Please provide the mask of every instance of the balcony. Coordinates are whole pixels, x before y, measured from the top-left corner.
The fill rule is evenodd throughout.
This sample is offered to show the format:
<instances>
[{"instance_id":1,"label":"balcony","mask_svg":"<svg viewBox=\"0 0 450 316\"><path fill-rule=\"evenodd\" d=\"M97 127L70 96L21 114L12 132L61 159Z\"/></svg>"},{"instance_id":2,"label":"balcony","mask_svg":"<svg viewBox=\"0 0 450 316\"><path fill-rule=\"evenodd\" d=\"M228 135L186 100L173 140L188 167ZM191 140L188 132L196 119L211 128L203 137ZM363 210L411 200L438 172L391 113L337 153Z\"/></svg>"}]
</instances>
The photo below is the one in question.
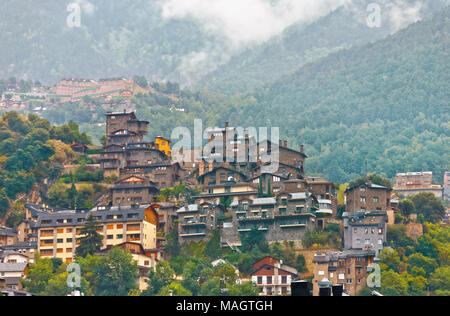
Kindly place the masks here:
<instances>
[{"instance_id":1,"label":"balcony","mask_svg":"<svg viewBox=\"0 0 450 316\"><path fill-rule=\"evenodd\" d=\"M265 221L272 220L274 219L274 215L272 214L268 215L262 215L250 216L242 217L238 218L238 221Z\"/></svg>"},{"instance_id":2,"label":"balcony","mask_svg":"<svg viewBox=\"0 0 450 316\"><path fill-rule=\"evenodd\" d=\"M256 226L252 227L240 227L238 228L238 232L249 232L254 230L263 231L268 231L269 227L267 226Z\"/></svg>"},{"instance_id":3,"label":"balcony","mask_svg":"<svg viewBox=\"0 0 450 316\"><path fill-rule=\"evenodd\" d=\"M202 221L189 221L187 222L181 223L181 226L206 226L207 224L206 222Z\"/></svg>"},{"instance_id":4,"label":"balcony","mask_svg":"<svg viewBox=\"0 0 450 316\"><path fill-rule=\"evenodd\" d=\"M196 233L192 232L193 233L189 232L183 232L185 233L180 233L180 237L193 237L206 236L206 232L194 232Z\"/></svg>"},{"instance_id":5,"label":"balcony","mask_svg":"<svg viewBox=\"0 0 450 316\"><path fill-rule=\"evenodd\" d=\"M278 212L276 215L276 217L296 217L308 215L314 214L314 211L310 210L304 210L300 211L294 210L288 210L290 211L282 212Z\"/></svg>"},{"instance_id":6,"label":"balcony","mask_svg":"<svg viewBox=\"0 0 450 316\"><path fill-rule=\"evenodd\" d=\"M280 224L280 228L291 228L302 227L306 227L306 224L304 223L300 223L301 222L297 223L292 223Z\"/></svg>"}]
</instances>

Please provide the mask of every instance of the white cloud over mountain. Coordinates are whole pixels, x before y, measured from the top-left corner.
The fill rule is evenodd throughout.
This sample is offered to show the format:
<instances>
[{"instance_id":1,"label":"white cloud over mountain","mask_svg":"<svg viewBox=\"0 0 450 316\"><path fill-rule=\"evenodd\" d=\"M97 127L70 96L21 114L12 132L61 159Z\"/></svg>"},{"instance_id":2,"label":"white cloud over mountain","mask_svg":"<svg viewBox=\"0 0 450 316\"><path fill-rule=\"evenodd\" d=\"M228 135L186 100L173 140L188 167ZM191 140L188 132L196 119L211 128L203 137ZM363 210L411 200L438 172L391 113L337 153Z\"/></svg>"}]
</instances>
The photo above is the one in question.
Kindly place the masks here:
<instances>
[{"instance_id":1,"label":"white cloud over mountain","mask_svg":"<svg viewBox=\"0 0 450 316\"><path fill-rule=\"evenodd\" d=\"M256 44L264 42L272 37L280 34L290 25L300 22L311 22L344 4L351 2L351 0L163 0L162 5L163 18L172 19L192 18L202 23L207 31L225 36L233 46L239 47L244 44Z\"/></svg>"}]
</instances>

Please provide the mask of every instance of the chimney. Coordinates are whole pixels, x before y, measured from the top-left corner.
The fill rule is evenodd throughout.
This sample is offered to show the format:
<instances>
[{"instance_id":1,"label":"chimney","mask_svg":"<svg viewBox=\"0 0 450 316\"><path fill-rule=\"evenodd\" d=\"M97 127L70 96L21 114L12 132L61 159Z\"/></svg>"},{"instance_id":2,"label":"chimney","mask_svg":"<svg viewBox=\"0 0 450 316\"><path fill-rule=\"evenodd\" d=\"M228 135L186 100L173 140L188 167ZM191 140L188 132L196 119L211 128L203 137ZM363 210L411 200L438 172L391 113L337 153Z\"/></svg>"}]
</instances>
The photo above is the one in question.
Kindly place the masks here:
<instances>
[{"instance_id":1,"label":"chimney","mask_svg":"<svg viewBox=\"0 0 450 316\"><path fill-rule=\"evenodd\" d=\"M285 140L284 143L284 147L287 148L288 146L288 141Z\"/></svg>"},{"instance_id":2,"label":"chimney","mask_svg":"<svg viewBox=\"0 0 450 316\"><path fill-rule=\"evenodd\" d=\"M304 153L304 145L301 145L301 147L300 152L303 153Z\"/></svg>"},{"instance_id":3,"label":"chimney","mask_svg":"<svg viewBox=\"0 0 450 316\"><path fill-rule=\"evenodd\" d=\"M229 122L225 122L225 128L228 128L229 126Z\"/></svg>"},{"instance_id":4,"label":"chimney","mask_svg":"<svg viewBox=\"0 0 450 316\"><path fill-rule=\"evenodd\" d=\"M283 142L281 139L279 142L279 147L282 147L283 146Z\"/></svg>"}]
</instances>

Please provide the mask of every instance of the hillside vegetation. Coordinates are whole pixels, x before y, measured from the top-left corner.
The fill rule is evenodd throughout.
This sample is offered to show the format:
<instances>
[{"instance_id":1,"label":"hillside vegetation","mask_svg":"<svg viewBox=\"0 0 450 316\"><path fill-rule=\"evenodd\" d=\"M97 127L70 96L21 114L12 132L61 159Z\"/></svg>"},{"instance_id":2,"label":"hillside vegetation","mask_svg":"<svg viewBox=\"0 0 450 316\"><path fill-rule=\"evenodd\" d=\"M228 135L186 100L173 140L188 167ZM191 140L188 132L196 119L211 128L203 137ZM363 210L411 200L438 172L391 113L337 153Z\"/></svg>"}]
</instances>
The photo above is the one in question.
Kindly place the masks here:
<instances>
[{"instance_id":1,"label":"hillside vegetation","mask_svg":"<svg viewBox=\"0 0 450 316\"><path fill-rule=\"evenodd\" d=\"M75 142L90 144L90 138L85 134L79 132L78 125L72 122L68 125L57 126L51 126L49 122L32 114L26 117L14 112L3 113L0 119L0 218L4 217L9 208L20 193L29 193L35 184L47 179L50 183L59 176L63 168L63 164L75 155L68 144Z\"/></svg>"}]
</instances>

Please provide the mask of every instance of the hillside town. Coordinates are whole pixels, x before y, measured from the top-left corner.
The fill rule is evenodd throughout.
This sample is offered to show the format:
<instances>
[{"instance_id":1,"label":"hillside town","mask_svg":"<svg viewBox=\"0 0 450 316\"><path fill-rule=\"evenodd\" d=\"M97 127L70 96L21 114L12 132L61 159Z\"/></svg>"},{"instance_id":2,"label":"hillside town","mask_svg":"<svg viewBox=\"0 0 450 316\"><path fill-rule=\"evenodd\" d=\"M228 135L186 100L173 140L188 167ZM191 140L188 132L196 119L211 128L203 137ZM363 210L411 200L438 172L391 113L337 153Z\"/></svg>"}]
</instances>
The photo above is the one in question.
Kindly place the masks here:
<instances>
[{"instance_id":1,"label":"hillside town","mask_svg":"<svg viewBox=\"0 0 450 316\"><path fill-rule=\"evenodd\" d=\"M393 187L386 179L370 174L343 186L321 177L308 176L308 156L302 145L299 150L291 149L287 141L258 140L247 130L242 131L226 122L224 127L207 130L207 141L202 148L183 150L175 148L168 136L158 136L152 141L145 141L150 122L139 119L135 111L106 112L105 142L102 149L90 154L87 145L74 143L70 146L76 156L89 158L90 163L83 165L91 172L100 172L110 180L93 208L82 207L81 201L75 201L70 209L26 201L24 217L13 227L0 227L0 290L5 295L25 296L39 294L30 292L34 266L46 258L66 265L79 262L80 254L88 245L94 248L84 253L103 257L120 248L130 254L138 269L135 292L145 293L151 290L152 278L159 273L164 262L173 262L180 249L203 245L214 250L215 255L209 256L211 267L232 267L233 283L243 287L247 283L259 296L324 295L355 296L364 291L379 294L377 287L367 288L368 280L388 253L401 245L394 245L393 231L405 232L403 237L415 243L432 230L427 225L433 217L419 211L419 201L411 208L405 207L405 201L417 201L413 198L449 200L450 172L445 173L443 186L433 184L432 172L418 172L398 173ZM131 82L122 79L118 81L83 82L63 81L49 97L71 100L89 93L102 94L132 91ZM238 265L228 258L245 254L250 239L265 243L273 251L245 257ZM434 224L448 230L450 209L438 214ZM186 281L186 270L181 269L174 277L181 282ZM69 295L88 295L81 287ZM65 171L74 171L78 166L69 164L64 166ZM289 251L295 259L287 261L283 254ZM277 160L268 162L267 155ZM256 159L249 159L254 150ZM72 188L77 189L72 179ZM99 236L96 243L91 240Z\"/></svg>"}]
</instances>

